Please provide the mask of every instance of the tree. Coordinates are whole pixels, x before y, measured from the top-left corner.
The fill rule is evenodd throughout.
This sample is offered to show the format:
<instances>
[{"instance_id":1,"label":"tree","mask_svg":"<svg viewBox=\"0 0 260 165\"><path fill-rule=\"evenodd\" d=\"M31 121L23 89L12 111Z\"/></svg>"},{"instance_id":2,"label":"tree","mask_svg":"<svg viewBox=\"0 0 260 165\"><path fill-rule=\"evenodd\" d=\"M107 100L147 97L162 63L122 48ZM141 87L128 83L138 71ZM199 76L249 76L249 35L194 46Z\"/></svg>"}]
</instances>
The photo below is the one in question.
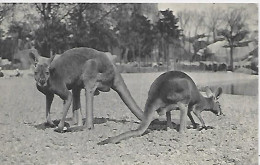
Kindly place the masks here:
<instances>
[{"instance_id":1,"label":"tree","mask_svg":"<svg viewBox=\"0 0 260 165\"><path fill-rule=\"evenodd\" d=\"M223 11L218 8L210 8L207 13L207 17L205 17L205 24L210 34L211 33L212 33L213 41L214 42L216 41L216 37L217 31L219 27L221 24L223 17Z\"/></svg>"},{"instance_id":2,"label":"tree","mask_svg":"<svg viewBox=\"0 0 260 165\"><path fill-rule=\"evenodd\" d=\"M77 4L70 5L71 12L67 13L65 16L66 21L68 25L67 27L71 34L71 46L74 47L82 47L82 46L94 48L103 51L111 51L116 43L112 22L111 15L114 12L117 5L112 4L88 3L81 3Z\"/></svg>"},{"instance_id":3,"label":"tree","mask_svg":"<svg viewBox=\"0 0 260 165\"><path fill-rule=\"evenodd\" d=\"M192 44L193 48L193 55L191 57L190 61L194 61L196 56L200 49L206 48L210 43L206 41L202 40L203 38L208 37L204 34L200 34L202 35L197 35L193 37L188 38L188 42L190 42Z\"/></svg>"},{"instance_id":4,"label":"tree","mask_svg":"<svg viewBox=\"0 0 260 165\"><path fill-rule=\"evenodd\" d=\"M238 8L240 9L230 9L225 15L224 20L226 25L225 28L218 31L218 35L223 36L225 40L226 40L228 44L223 47L228 48L230 48L230 70L233 71L233 52L234 48L239 47L244 47L249 45L247 44L251 41L246 41L244 40L249 33L250 32L246 29L246 25L245 22L247 18L243 8Z\"/></svg>"},{"instance_id":5,"label":"tree","mask_svg":"<svg viewBox=\"0 0 260 165\"><path fill-rule=\"evenodd\" d=\"M186 10L183 11L179 11L177 14L177 16L179 20L180 27L182 31L181 30L182 34L182 40L184 47L185 45L185 37L189 35L184 33L187 31L187 26L188 28L190 21L191 23L191 12L190 12Z\"/></svg>"},{"instance_id":6,"label":"tree","mask_svg":"<svg viewBox=\"0 0 260 165\"><path fill-rule=\"evenodd\" d=\"M9 12L13 10L15 6L15 4L5 3L1 3L0 6L0 25L2 22L9 13Z\"/></svg>"},{"instance_id":7,"label":"tree","mask_svg":"<svg viewBox=\"0 0 260 165\"><path fill-rule=\"evenodd\" d=\"M163 51L164 57L164 61L168 62L167 63L167 69L168 71L169 59L169 45L171 44L175 45L179 42L180 32L177 25L178 21L178 17L177 19L173 14L171 10L168 9L164 11L160 11L163 16L163 18L159 19L158 23L157 23L159 42L159 54L162 54Z\"/></svg>"},{"instance_id":8,"label":"tree","mask_svg":"<svg viewBox=\"0 0 260 165\"><path fill-rule=\"evenodd\" d=\"M56 47L57 42L55 41L61 41L62 43L62 38L56 38L54 37L60 36L64 36L64 34L58 34L61 33L67 33L65 32L64 31L64 25L61 25L60 19L57 15L61 4L55 3L37 3L35 4L34 4L37 10L41 16L42 22L41 26L36 32L36 49L38 49L39 50L41 55L46 57L50 57L52 52L53 53L59 53L59 48Z\"/></svg>"},{"instance_id":9,"label":"tree","mask_svg":"<svg viewBox=\"0 0 260 165\"><path fill-rule=\"evenodd\" d=\"M199 12L196 11L192 12L192 21L193 19L192 23L193 25L191 26L195 27L194 34L193 36L197 36L199 32L200 33L202 32L200 31L204 28L205 22L205 13L203 12Z\"/></svg>"},{"instance_id":10,"label":"tree","mask_svg":"<svg viewBox=\"0 0 260 165\"><path fill-rule=\"evenodd\" d=\"M136 61L137 56L139 60L139 64L142 58L147 58L150 54L152 50L153 46L153 27L149 20L144 16L136 12L135 12L133 13L132 13L128 20L120 20L116 28L116 32L119 42L118 42L121 48L123 48L124 52L123 51L124 57L124 62L131 61Z\"/></svg>"}]
</instances>

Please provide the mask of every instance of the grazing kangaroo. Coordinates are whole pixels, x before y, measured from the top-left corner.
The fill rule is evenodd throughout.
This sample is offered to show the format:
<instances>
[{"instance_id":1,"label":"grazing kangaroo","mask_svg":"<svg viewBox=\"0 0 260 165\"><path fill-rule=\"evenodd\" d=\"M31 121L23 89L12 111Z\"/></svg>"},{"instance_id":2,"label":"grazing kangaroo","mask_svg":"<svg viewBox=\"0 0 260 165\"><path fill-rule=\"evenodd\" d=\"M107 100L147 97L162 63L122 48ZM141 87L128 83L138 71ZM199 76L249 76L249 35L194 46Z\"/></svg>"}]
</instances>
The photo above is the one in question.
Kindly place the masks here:
<instances>
[{"instance_id":1,"label":"grazing kangaroo","mask_svg":"<svg viewBox=\"0 0 260 165\"><path fill-rule=\"evenodd\" d=\"M91 130L93 127L93 99L94 95L98 95L99 91L108 92L111 88L116 91L127 106L136 117L141 120L143 119L143 113L137 105L131 95L123 79L117 70L115 65L112 61L113 56L90 48L80 48L71 49L65 52L58 57L48 58L41 57L33 53L29 54L31 58L36 61L35 73L34 75L38 90L46 95L46 115L47 123L54 125L50 117L50 109L54 94L58 95L64 101L62 117L57 129L54 130L58 132L63 132L64 124L67 113L73 99L73 115L74 121L78 119L78 125L82 125L82 117L80 109L80 91L83 87L85 89L86 103L86 121L84 126ZM72 93L68 90L72 89Z\"/></svg>"},{"instance_id":2,"label":"grazing kangaroo","mask_svg":"<svg viewBox=\"0 0 260 165\"><path fill-rule=\"evenodd\" d=\"M186 74L182 72L178 71L169 71L161 75L153 82L151 86L148 94L148 98L145 105L144 117L139 126L136 130L129 131L103 141L99 143L100 145L110 143L117 143L125 139L132 137L141 136L149 126L152 120L153 112L157 111L158 115L162 115L166 113L167 123L167 127L173 128L171 121L171 110L176 109L180 109L180 125L179 132L182 133L186 131L186 118L187 114L192 123L194 128L198 127L191 114L191 110L196 115L202 124L202 128L208 129L207 128L201 116L201 112L205 110L211 111L217 115L222 114L219 102L217 100L222 92L222 88L218 88L217 93L213 94L210 89L207 89L207 93L208 97L204 97L201 95L192 79Z\"/></svg>"}]
</instances>

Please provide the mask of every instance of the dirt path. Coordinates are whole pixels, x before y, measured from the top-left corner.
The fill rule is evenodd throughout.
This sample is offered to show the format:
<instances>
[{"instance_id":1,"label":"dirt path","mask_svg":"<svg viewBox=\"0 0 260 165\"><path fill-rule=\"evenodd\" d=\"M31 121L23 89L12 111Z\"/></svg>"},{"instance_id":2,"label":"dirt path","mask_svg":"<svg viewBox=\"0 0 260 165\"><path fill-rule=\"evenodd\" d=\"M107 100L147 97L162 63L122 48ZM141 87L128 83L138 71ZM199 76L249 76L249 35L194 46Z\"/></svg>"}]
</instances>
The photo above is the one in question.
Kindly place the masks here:
<instances>
[{"instance_id":1,"label":"dirt path","mask_svg":"<svg viewBox=\"0 0 260 165\"><path fill-rule=\"evenodd\" d=\"M206 112L202 114L207 125L215 126L215 129L199 132L195 130L188 130L187 134L181 135L175 130L165 130L165 117L161 117L151 125L147 133L141 137L128 139L116 145L110 144L98 147L97 143L109 137L114 136L138 126L137 119L127 108L119 98L115 92L102 93L95 98L94 112L95 120L95 129L90 131L86 130L79 132L67 133L61 134L54 132L52 128L48 128L44 129L45 115L45 96L36 90L33 78L27 77L25 78L14 78L0 79L0 148L0 160L1 164L86 164L90 165L105 164L168 164L185 165L234 164L238 165L251 164L257 164L258 138L258 97L246 96L224 95L220 100L224 112L226 116L219 118L213 114ZM138 105L143 109L147 96L147 92L152 82L157 76L157 74L127 74L124 78L130 90ZM52 119L60 119L61 113L62 102L59 97L55 97L52 108ZM178 123L178 111L172 113L172 117L174 122ZM84 98L84 92L82 92L81 100L83 108L85 107ZM193 79L199 80L199 77ZM71 111L68 116L71 117Z\"/></svg>"}]
</instances>

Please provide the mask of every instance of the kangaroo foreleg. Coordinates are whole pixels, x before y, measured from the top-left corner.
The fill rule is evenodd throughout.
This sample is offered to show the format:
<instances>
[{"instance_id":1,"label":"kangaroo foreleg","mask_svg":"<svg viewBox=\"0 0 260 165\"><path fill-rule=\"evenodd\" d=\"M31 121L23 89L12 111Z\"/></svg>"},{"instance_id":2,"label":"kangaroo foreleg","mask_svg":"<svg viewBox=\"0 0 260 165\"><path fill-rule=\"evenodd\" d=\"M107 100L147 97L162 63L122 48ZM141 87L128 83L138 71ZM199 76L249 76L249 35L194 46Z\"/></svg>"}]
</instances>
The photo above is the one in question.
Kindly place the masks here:
<instances>
[{"instance_id":1,"label":"kangaroo foreleg","mask_svg":"<svg viewBox=\"0 0 260 165\"><path fill-rule=\"evenodd\" d=\"M47 125L53 128L55 127L55 125L51 119L50 112L51 105L54 97L54 94L46 94L46 117Z\"/></svg>"},{"instance_id":2,"label":"kangaroo foreleg","mask_svg":"<svg viewBox=\"0 0 260 165\"><path fill-rule=\"evenodd\" d=\"M62 118L61 119L57 129L55 129L56 132L60 132L60 133L64 132L63 128L64 128L65 121L67 114L68 111L72 101L72 96L71 92L67 91L66 94L67 92L67 97L64 99L63 108Z\"/></svg>"},{"instance_id":3,"label":"kangaroo foreleg","mask_svg":"<svg viewBox=\"0 0 260 165\"><path fill-rule=\"evenodd\" d=\"M117 74L115 77L114 82L112 86L112 89L116 91L119 95L122 100L134 115L140 120L142 120L144 117L143 112L136 103L130 93L123 79L120 74Z\"/></svg>"},{"instance_id":4,"label":"kangaroo foreleg","mask_svg":"<svg viewBox=\"0 0 260 165\"><path fill-rule=\"evenodd\" d=\"M196 116L197 116L200 121L202 125L202 128L198 130L207 129L205 130L209 129L213 129L213 127L211 126L206 126L204 121L202 117L201 116L201 112L197 110L193 111Z\"/></svg>"},{"instance_id":5,"label":"kangaroo foreleg","mask_svg":"<svg viewBox=\"0 0 260 165\"><path fill-rule=\"evenodd\" d=\"M190 108L192 107L189 107L188 112L188 114L187 114L192 124L193 128L194 129L198 128L199 124L195 122L191 114L192 109Z\"/></svg>"}]
</instances>

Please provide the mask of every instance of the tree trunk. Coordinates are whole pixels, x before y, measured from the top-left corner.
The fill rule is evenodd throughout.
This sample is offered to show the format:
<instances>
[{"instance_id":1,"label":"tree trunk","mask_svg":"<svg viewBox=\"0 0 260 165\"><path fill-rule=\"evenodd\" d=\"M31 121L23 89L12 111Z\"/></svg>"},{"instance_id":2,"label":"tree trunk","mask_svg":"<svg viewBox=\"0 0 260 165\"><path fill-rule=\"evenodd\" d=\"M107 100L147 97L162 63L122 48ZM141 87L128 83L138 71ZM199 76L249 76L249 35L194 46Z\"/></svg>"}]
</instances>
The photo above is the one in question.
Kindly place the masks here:
<instances>
[{"instance_id":1,"label":"tree trunk","mask_svg":"<svg viewBox=\"0 0 260 165\"><path fill-rule=\"evenodd\" d=\"M234 47L232 46L230 46L230 68L232 72L233 70L233 51Z\"/></svg>"},{"instance_id":2,"label":"tree trunk","mask_svg":"<svg viewBox=\"0 0 260 165\"><path fill-rule=\"evenodd\" d=\"M216 37L215 28L212 29L213 35L213 43L216 41Z\"/></svg>"},{"instance_id":3,"label":"tree trunk","mask_svg":"<svg viewBox=\"0 0 260 165\"><path fill-rule=\"evenodd\" d=\"M129 48L125 48L125 51L123 55L123 62L126 63L127 63L128 59L127 58L129 50Z\"/></svg>"},{"instance_id":4,"label":"tree trunk","mask_svg":"<svg viewBox=\"0 0 260 165\"><path fill-rule=\"evenodd\" d=\"M140 48L140 44L138 44L138 49L139 63L139 73L141 70L141 57ZM139 41L138 43L140 43Z\"/></svg>"},{"instance_id":5,"label":"tree trunk","mask_svg":"<svg viewBox=\"0 0 260 165\"><path fill-rule=\"evenodd\" d=\"M167 42L166 47L166 61L167 67L167 71L169 71L169 60L170 62L169 53L169 44Z\"/></svg>"}]
</instances>

